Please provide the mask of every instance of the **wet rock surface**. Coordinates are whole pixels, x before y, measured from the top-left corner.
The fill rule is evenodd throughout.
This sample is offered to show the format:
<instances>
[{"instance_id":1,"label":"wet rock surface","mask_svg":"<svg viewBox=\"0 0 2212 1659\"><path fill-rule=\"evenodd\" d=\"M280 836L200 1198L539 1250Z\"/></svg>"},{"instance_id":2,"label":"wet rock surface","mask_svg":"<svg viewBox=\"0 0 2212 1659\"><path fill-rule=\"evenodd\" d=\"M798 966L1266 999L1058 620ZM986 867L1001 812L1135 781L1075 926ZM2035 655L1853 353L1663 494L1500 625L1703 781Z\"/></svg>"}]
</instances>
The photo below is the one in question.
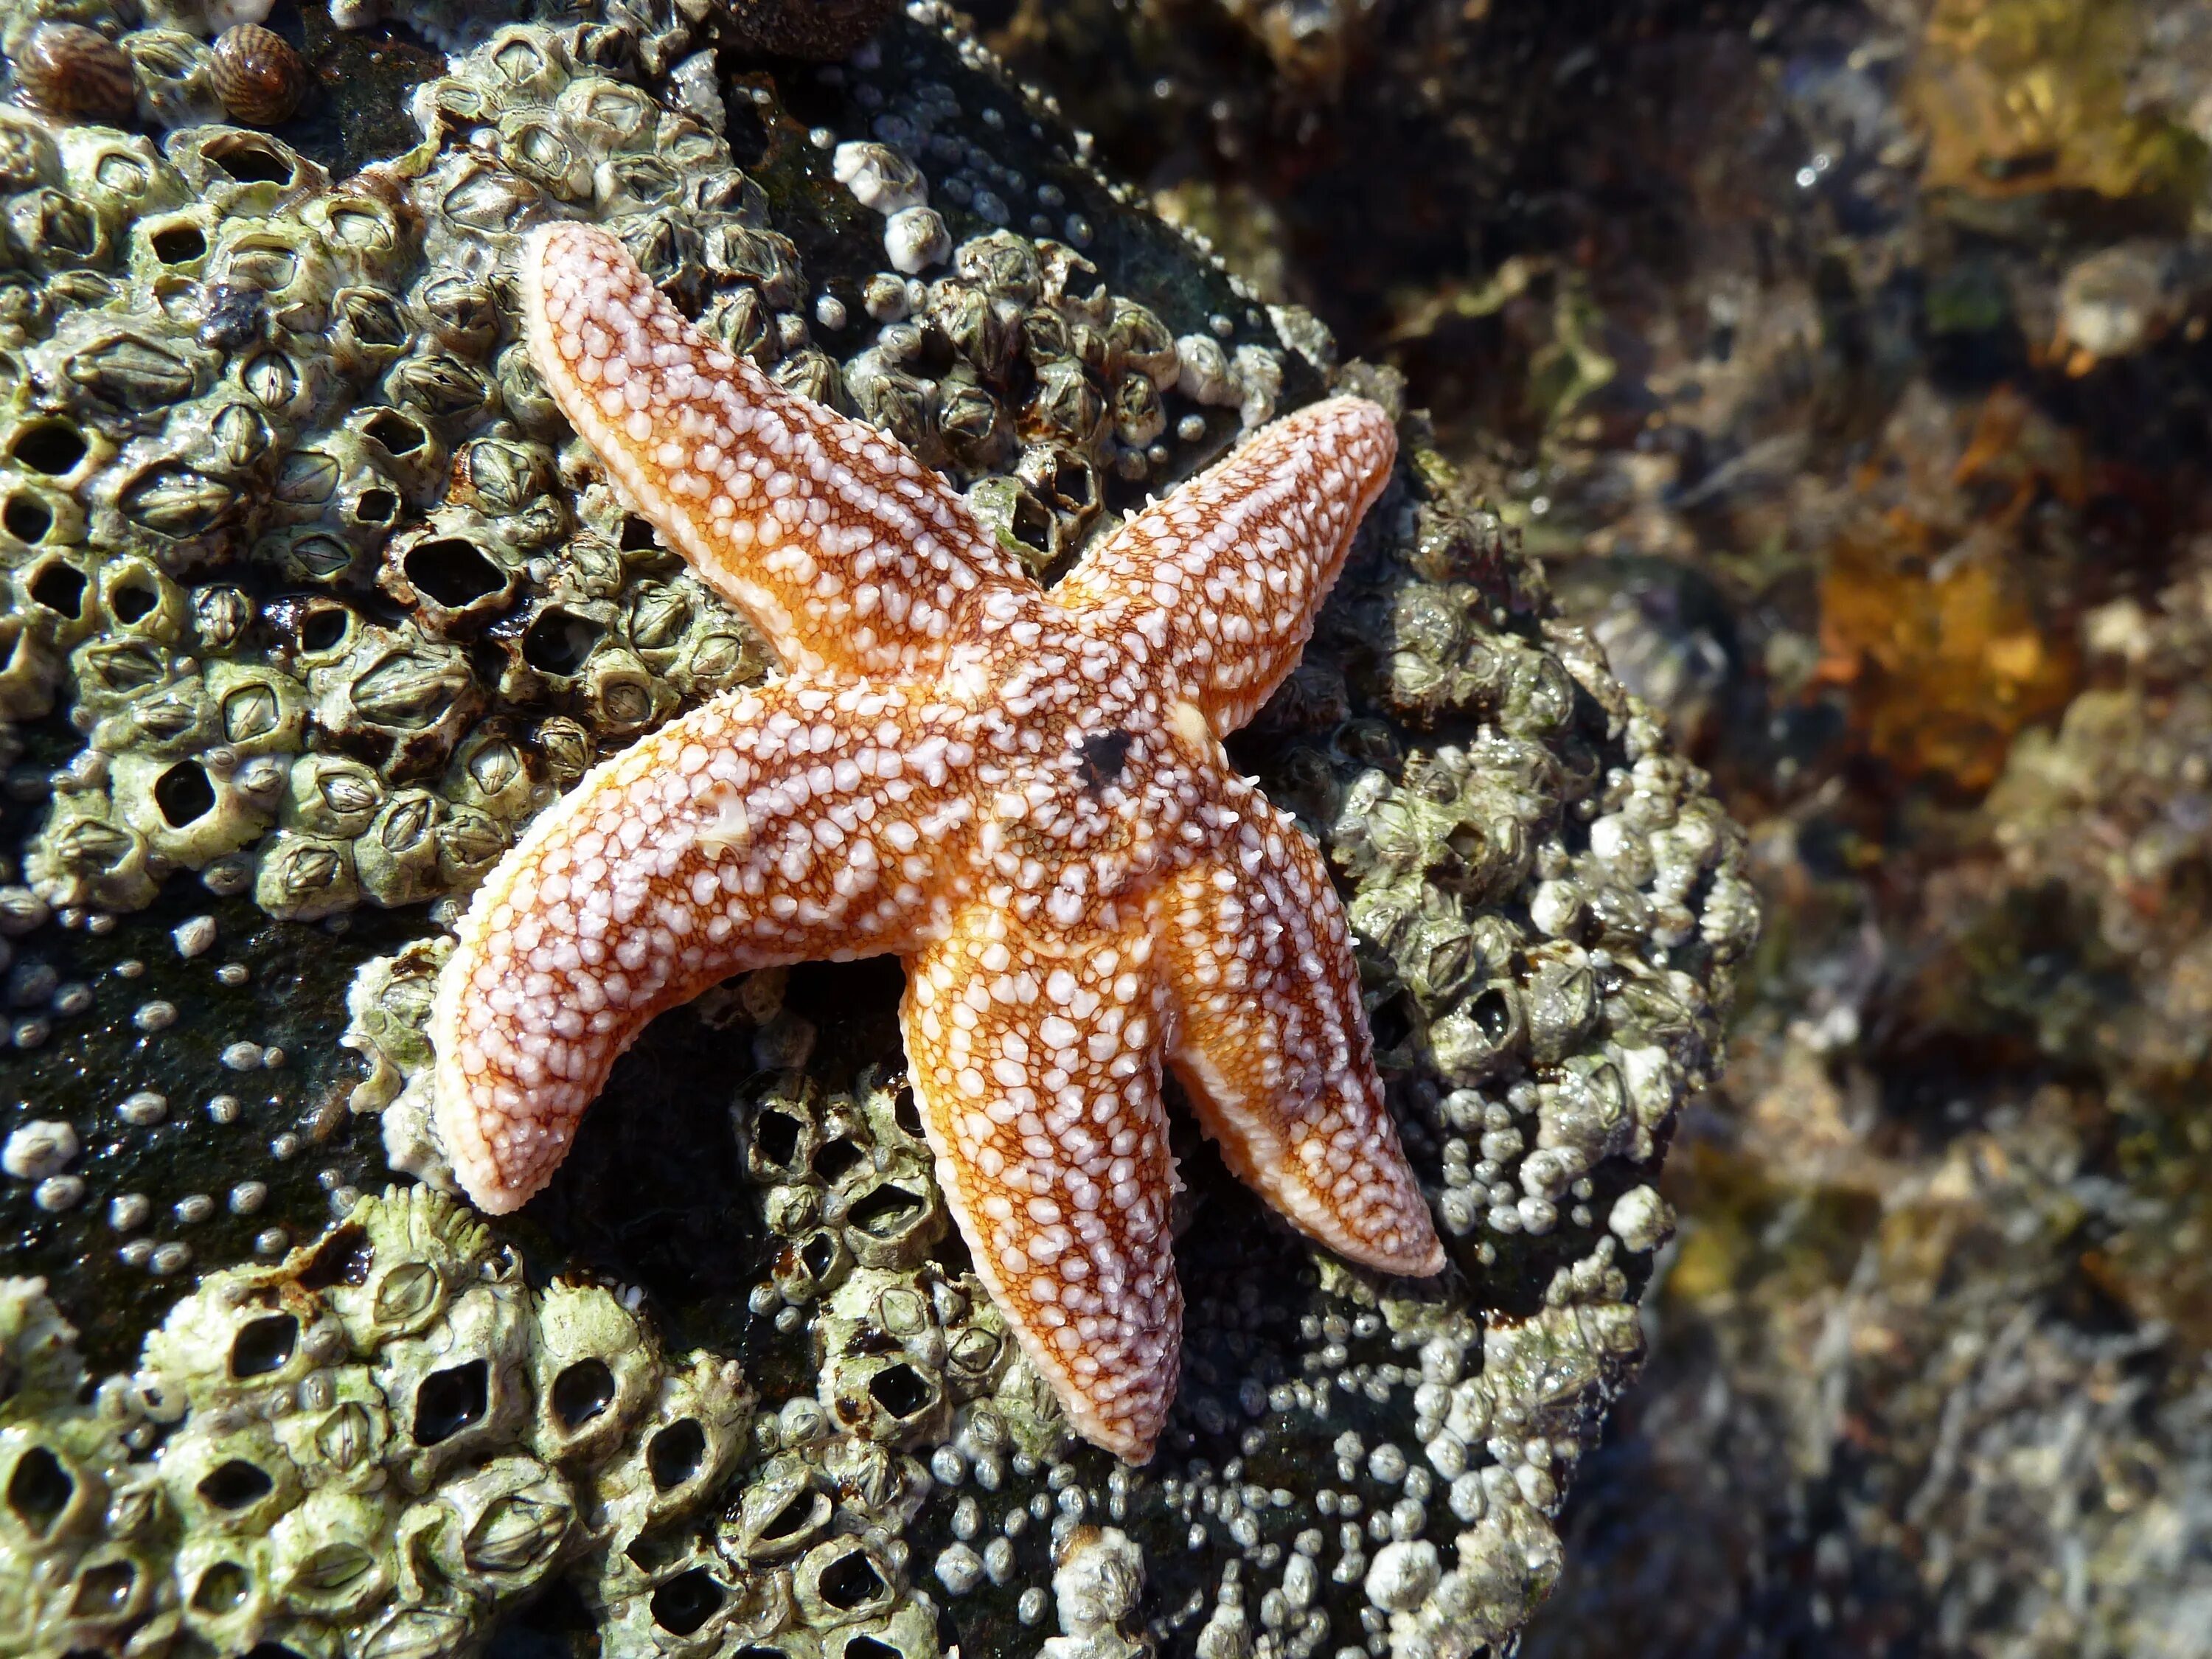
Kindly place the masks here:
<instances>
[{"instance_id":1,"label":"wet rock surface","mask_svg":"<svg viewBox=\"0 0 2212 1659\"><path fill-rule=\"evenodd\" d=\"M1312 315L1269 302L1093 167L1089 144L936 10L915 8L835 61L761 55L765 8L608 2L523 7L15 6L0 42L66 21L126 58L137 106L117 127L27 103L0 111L9 240L0 495L7 725L0 916L7 1031L5 1399L0 1401L1 1626L28 1652L445 1654L497 1642L605 1654L1287 1653L1462 1655L1507 1644L1562 1570L1555 1517L1644 1346L1635 1304L1673 1220L1655 1182L1681 1108L1715 1072L1721 1022L1758 924L1740 836L1584 631L1562 623L1516 532L1449 461L1394 373L1344 359ZM549 214L607 222L687 312L790 386L880 425L946 474L1048 581L1112 518L1211 462L1244 429L1333 387L1365 392L1399 413L1408 462L1373 515L1304 663L1236 750L1327 847L1352 908L1391 1102L1453 1261L1431 1284L1370 1280L1269 1221L1182 1122L1185 1384L1159 1458L1139 1472L1071 1440L996 1318L947 1220L901 1079L890 963L751 975L662 1018L624 1060L552 1187L494 1230L438 1194L421 1026L453 907L542 805L600 757L696 701L772 671L764 648L621 507L543 395L517 337L510 263L523 229ZM286 117L283 54L224 30L266 26L312 80Z\"/></svg>"}]
</instances>

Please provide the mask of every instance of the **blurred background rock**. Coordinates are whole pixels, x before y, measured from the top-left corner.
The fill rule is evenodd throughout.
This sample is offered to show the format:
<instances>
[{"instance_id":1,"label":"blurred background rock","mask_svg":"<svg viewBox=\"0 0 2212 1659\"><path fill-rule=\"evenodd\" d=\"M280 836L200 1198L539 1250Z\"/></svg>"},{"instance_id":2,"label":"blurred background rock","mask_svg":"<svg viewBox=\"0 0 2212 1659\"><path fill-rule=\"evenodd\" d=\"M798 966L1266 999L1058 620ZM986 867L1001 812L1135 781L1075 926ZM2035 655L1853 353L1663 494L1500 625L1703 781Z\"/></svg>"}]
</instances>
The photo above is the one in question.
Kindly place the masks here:
<instances>
[{"instance_id":1,"label":"blurred background rock","mask_svg":"<svg viewBox=\"0 0 2212 1659\"><path fill-rule=\"evenodd\" d=\"M1571 1509L1567 1575L1523 1650L1531 1655L2201 1655L2212 1646L2212 499L2207 498L2212 7L2176 0L1877 0L1863 4L1462 0L1000 0L975 8L988 38L1097 134L1099 153L1271 296L1313 306L1353 352L1395 362L1453 455L1552 563L1554 584L1751 824L1769 930L1741 1003L1728 1080L1693 1115L1666 1174L1683 1226L1649 1311L1653 1359Z\"/></svg>"}]
</instances>

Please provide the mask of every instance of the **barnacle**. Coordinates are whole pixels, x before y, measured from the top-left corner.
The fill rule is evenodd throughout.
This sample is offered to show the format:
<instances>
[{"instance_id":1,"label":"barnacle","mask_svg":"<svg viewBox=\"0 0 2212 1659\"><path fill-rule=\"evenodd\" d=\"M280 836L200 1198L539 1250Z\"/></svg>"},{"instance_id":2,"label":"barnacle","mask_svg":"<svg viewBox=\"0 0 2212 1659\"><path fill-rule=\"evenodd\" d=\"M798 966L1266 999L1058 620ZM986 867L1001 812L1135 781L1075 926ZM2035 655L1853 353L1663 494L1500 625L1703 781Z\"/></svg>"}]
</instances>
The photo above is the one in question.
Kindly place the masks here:
<instances>
[{"instance_id":1,"label":"barnacle","mask_svg":"<svg viewBox=\"0 0 2212 1659\"><path fill-rule=\"evenodd\" d=\"M397 1190L362 1200L325 1237L274 1266L213 1273L149 1338L121 1412L78 1405L82 1377L73 1341L36 1281L0 1280L0 1343L17 1411L38 1409L37 1426L0 1428L0 1530L14 1530L19 1560L38 1559L49 1618L27 1652L112 1647L155 1606L175 1607L195 1637L222 1649L279 1627L314 1645L345 1626L387 1627L464 1645L553 1571L625 1532L623 1492L642 1489L652 1521L665 1522L695 1508L726 1471L745 1425L751 1396L728 1361L671 1362L603 1291L528 1291L476 1220L435 1194ZM124 1434L134 1417L169 1425L157 1459L144 1459ZM524 1368L549 1364L545 1417L534 1424ZM165 1523L142 1528L134 1493L155 1492ZM597 1419L629 1441L612 1468L590 1476L613 1447ZM586 1535L586 1504L609 1529Z\"/></svg>"}]
</instances>

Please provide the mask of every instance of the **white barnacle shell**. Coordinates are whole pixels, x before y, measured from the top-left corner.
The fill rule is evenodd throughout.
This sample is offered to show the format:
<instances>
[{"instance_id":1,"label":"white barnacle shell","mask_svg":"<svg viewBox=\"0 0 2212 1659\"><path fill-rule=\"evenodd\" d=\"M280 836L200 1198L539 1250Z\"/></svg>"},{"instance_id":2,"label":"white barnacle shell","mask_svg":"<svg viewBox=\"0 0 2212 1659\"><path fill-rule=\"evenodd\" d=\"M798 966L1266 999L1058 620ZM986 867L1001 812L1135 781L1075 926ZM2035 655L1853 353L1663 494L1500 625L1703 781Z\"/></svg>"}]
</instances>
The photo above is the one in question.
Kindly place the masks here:
<instances>
[{"instance_id":1,"label":"white barnacle shell","mask_svg":"<svg viewBox=\"0 0 2212 1659\"><path fill-rule=\"evenodd\" d=\"M905 208L891 216L886 223L884 237L886 252L896 270L913 276L950 258L952 249L951 240L941 216L932 208L918 205Z\"/></svg>"},{"instance_id":2,"label":"white barnacle shell","mask_svg":"<svg viewBox=\"0 0 2212 1659\"><path fill-rule=\"evenodd\" d=\"M833 155L833 173L862 205L888 216L928 202L927 182L914 162L884 144L870 142L849 142L839 144Z\"/></svg>"}]
</instances>

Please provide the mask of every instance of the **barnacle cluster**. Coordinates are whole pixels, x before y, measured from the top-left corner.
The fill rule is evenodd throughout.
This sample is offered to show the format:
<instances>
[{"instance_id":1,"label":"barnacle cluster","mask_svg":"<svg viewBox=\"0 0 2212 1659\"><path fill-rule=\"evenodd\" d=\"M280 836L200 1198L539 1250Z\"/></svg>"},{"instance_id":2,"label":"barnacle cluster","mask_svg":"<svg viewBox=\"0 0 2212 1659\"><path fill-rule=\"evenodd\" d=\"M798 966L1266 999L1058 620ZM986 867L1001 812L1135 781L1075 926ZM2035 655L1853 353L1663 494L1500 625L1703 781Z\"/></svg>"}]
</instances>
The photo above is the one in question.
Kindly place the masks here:
<instances>
[{"instance_id":1,"label":"barnacle cluster","mask_svg":"<svg viewBox=\"0 0 2212 1659\"><path fill-rule=\"evenodd\" d=\"M553 494L556 428L495 288L523 217L552 205L603 216L657 251L662 275L691 253L698 279L766 276L785 256L720 141L590 61L594 49L631 61L627 33L514 29L421 99L427 142L414 158L336 184L275 137L216 125L186 128L157 152L143 139L0 111L22 193L11 198L27 265L17 285L16 408L6 440L10 716L36 718L60 700L86 738L25 860L30 886L65 913L143 906L171 870L198 870L218 893L249 889L271 915L311 918L363 902L403 905L470 885L508 843L518 821L611 741L762 668L750 636L605 499ZM489 156L440 141L487 123L507 133L507 150ZM67 273L68 305L33 278Z\"/></svg>"},{"instance_id":2,"label":"barnacle cluster","mask_svg":"<svg viewBox=\"0 0 2212 1659\"><path fill-rule=\"evenodd\" d=\"M965 204L980 233L954 247L936 222L933 281L881 270L813 299L796 248L721 137L652 84L692 41L681 11L641 21L616 9L617 21L504 27L414 98L424 142L410 155L338 181L275 137L223 125L185 125L162 143L24 110L0 110L14 251L3 368L14 395L0 445L0 551L13 601L1 622L0 712L20 722L65 708L86 742L64 771L24 863L27 884L66 920L143 907L174 870L295 920L465 891L510 843L520 823L603 750L767 665L759 642L601 488L561 491L562 425L530 369L507 285L522 229L549 213L602 220L709 330L793 387L875 422L972 489L978 511L1040 568L1073 551L1102 513L1109 475L1134 481L1170 466L1169 392L1181 389L1181 441L1218 438L1200 410L1235 406L1248 422L1272 413L1281 368L1224 317L1180 337L1068 243L994 228L1020 176L930 128L959 112L942 83L923 83L874 124L939 162L940 192ZM837 170L881 206L927 193L921 167L874 140L842 145ZM814 343L807 318L850 331L863 307L879 331L842 362Z\"/></svg>"},{"instance_id":3,"label":"barnacle cluster","mask_svg":"<svg viewBox=\"0 0 2212 1659\"><path fill-rule=\"evenodd\" d=\"M146 1340L139 1369L88 1389L74 1339L36 1280L0 1280L0 1369L11 1386L0 1413L1 1641L26 1657L105 1650L243 1653L271 1642L296 1654L455 1652L480 1638L491 1620L563 1568L612 1559L717 1489L744 1444L752 1401L736 1364L707 1356L664 1358L648 1327L610 1290L557 1282L538 1292L523 1285L518 1260L465 1211L421 1188L363 1200L324 1240L275 1266L210 1273Z\"/></svg>"},{"instance_id":4,"label":"barnacle cluster","mask_svg":"<svg viewBox=\"0 0 2212 1659\"><path fill-rule=\"evenodd\" d=\"M1664 1214L1590 1229L1516 1316L1350 1271L1278 1230L1223 1218L1179 1239L1188 1309L1183 1385L1160 1459L1137 1472L1074 1440L958 1249L896 1053L835 1088L809 1055L811 1033L783 1000L783 973L769 969L716 996L704 1019L736 1045L749 1025L760 1070L732 1102L729 1132L754 1240L728 1249L757 1263L745 1299L766 1370L792 1380L763 1386L749 1458L720 1517L599 1563L581 1584L601 1623L672 1653L725 1652L740 1644L844 1653L863 1638L908 1656L933 1652L940 1604L967 1650L1012 1651L1056 1605L1044 1589L1106 1525L1121 1571L1164 1578L1175 1593L1136 1637L1215 1654L1335 1652L1355 1630L1395 1653L1462 1656L1508 1638L1542 1597L1561 1565L1553 1521L1572 1471L1642 1351L1620 1251L1651 1249ZM358 984L353 1036L404 1104L427 1080L420 1028L434 951L369 963ZM1118 1622L1071 1616L1061 1595L1060 1651L1125 1655L1130 1638ZM1218 1171L1192 1176L1202 1206L1246 1205ZM405 1137L428 1179L445 1178L418 1121Z\"/></svg>"},{"instance_id":5,"label":"barnacle cluster","mask_svg":"<svg viewBox=\"0 0 2212 1659\"><path fill-rule=\"evenodd\" d=\"M1718 1017L1759 922L1740 836L1692 766L1671 753L1658 719L1624 691L1581 630L1535 619L1514 592L1496 519L1457 501L1448 476L1419 458L1407 562L1382 574L1338 616L1352 685L1319 666L1295 679L1264 722L1286 739L1279 760L1297 810L1326 826L1333 862L1353 880L1349 917L1389 989L1373 1019L1383 1062L1432 1079L1421 1114L1442 1140L1440 1222L1453 1235L1481 1234L1486 1262L1501 1236L1552 1234L1564 1214L1585 1229L1613 1214L1613 1234L1632 1251L1650 1250L1666 1235L1656 1192L1607 1182L1600 1166L1655 1168L1679 1106L1717 1067Z\"/></svg>"}]
</instances>

